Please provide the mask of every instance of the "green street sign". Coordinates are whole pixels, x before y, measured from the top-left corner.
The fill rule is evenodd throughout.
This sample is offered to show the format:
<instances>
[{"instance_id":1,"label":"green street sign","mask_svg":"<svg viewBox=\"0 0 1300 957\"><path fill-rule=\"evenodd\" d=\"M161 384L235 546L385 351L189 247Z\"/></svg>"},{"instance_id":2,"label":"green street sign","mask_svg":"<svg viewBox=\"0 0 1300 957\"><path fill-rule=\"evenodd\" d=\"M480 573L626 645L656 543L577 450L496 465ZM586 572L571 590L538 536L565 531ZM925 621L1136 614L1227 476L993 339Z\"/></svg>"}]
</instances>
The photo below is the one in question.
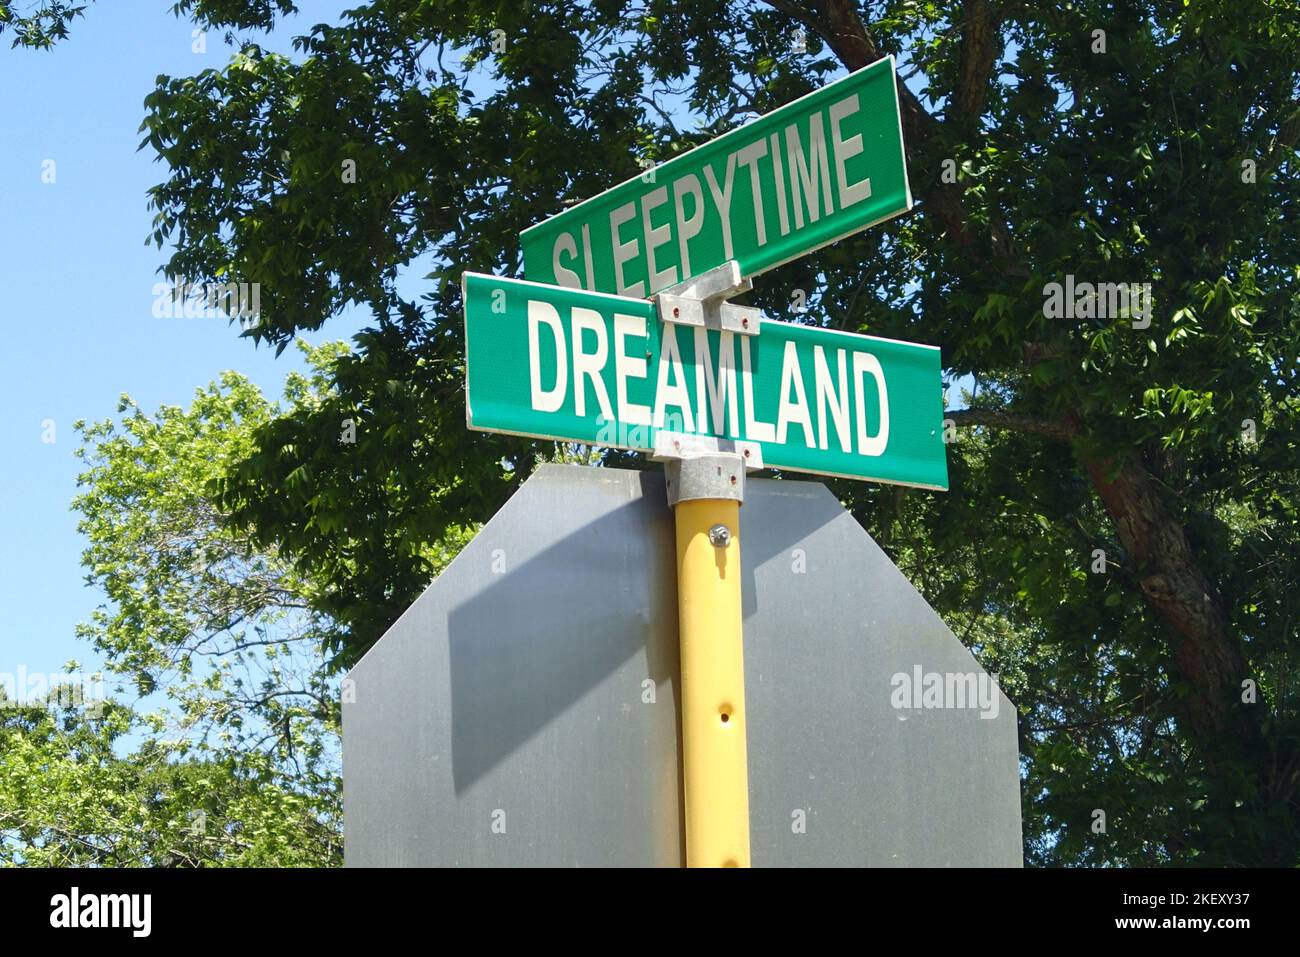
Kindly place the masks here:
<instances>
[{"instance_id":1,"label":"green street sign","mask_svg":"<svg viewBox=\"0 0 1300 957\"><path fill-rule=\"evenodd\" d=\"M739 261L743 277L751 277L911 209L912 202L905 165L893 56L876 62L522 232L525 278L534 281L643 299L731 260Z\"/></svg>"},{"instance_id":2,"label":"green street sign","mask_svg":"<svg viewBox=\"0 0 1300 957\"><path fill-rule=\"evenodd\" d=\"M662 434L711 438L754 444L764 466L946 490L948 485L944 443L940 355L939 348L782 322L763 321L757 336L660 322L652 302L467 272L463 278L467 364L467 422L471 429L653 452Z\"/></svg>"}]
</instances>

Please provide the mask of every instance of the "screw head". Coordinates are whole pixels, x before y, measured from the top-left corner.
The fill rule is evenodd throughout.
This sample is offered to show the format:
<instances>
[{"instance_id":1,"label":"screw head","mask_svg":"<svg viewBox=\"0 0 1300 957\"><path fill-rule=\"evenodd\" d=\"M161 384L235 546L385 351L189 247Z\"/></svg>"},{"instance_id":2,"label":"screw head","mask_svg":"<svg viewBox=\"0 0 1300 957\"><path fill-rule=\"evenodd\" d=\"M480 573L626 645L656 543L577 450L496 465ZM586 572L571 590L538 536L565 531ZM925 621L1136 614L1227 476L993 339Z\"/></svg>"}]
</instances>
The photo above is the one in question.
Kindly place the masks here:
<instances>
[{"instance_id":1,"label":"screw head","mask_svg":"<svg viewBox=\"0 0 1300 957\"><path fill-rule=\"evenodd\" d=\"M714 546L724 548L730 544L731 538L731 532L724 524L718 524L709 529L709 537L710 541Z\"/></svg>"}]
</instances>

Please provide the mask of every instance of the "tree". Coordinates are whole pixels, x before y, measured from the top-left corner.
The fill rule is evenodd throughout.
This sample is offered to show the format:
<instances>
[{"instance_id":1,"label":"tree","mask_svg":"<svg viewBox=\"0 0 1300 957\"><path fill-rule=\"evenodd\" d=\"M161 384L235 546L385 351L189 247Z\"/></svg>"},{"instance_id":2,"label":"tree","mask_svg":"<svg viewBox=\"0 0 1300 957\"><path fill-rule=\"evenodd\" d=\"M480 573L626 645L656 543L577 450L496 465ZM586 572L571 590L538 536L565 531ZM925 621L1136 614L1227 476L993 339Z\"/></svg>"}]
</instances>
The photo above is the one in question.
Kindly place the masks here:
<instances>
[{"instance_id":1,"label":"tree","mask_svg":"<svg viewBox=\"0 0 1300 957\"><path fill-rule=\"evenodd\" d=\"M229 372L195 396L190 408L166 407L149 416L124 395L119 420L77 425L84 441L78 452L86 466L74 504L87 545L82 557L88 583L101 589L106 599L78 633L104 656L115 693L104 697L50 693L41 700L0 702L0 856L13 863L178 866L217 865L325 865L342 863L338 678L327 665L339 628L315 607L323 586L296 573L271 549L259 549L229 526L210 494L210 484L227 462L249 453L254 432L281 412L244 378ZM309 373L289 376L285 406L298 409L318 402L329 387L320 368L346 351L338 344L307 351Z\"/></svg>"},{"instance_id":2,"label":"tree","mask_svg":"<svg viewBox=\"0 0 1300 957\"><path fill-rule=\"evenodd\" d=\"M84 15L85 5L78 5L61 0L44 0L33 9L16 15L11 0L0 0L0 36L8 29L13 33L12 47L24 47L38 49L49 49L57 42L67 38L71 22Z\"/></svg>"},{"instance_id":3,"label":"tree","mask_svg":"<svg viewBox=\"0 0 1300 957\"><path fill-rule=\"evenodd\" d=\"M1263 0L1027 5L996 0L858 5L847 0L458 3L410 3L369 2L296 39L297 58L268 54L251 37L227 68L161 81L146 102L145 140L170 170L151 194L158 245L171 244L170 276L261 282L264 322L249 335L280 346L356 302L372 309L376 323L334 367L335 398L262 427L254 448L221 479L221 504L261 542L344 590L329 610L350 628L340 663L355 659L427 581L427 549L455 524L487 517L515 487L533 446L463 430L458 276L463 269L517 273L519 230L775 105L890 52L901 58L903 125L916 213L760 277L752 300L775 317L939 344L953 378L973 377L969 406L950 413L963 435L950 448L953 491L946 497L843 484L835 487L985 659L1015 680L1022 717L1031 859L1047 862L1294 864L1300 851L1300 750L1290 675L1294 665L1297 469L1297 138L1300 134L1300 9ZM212 27L273 28L279 11L233 2L195 5L194 14ZM1089 296L1060 297L1079 284L1151 284L1145 305L1103 309ZM402 275L431 260L430 292L414 301L399 292ZM344 417L366 438L341 453L332 438ZM812 319L792 313L792 290L806 290Z\"/></svg>"},{"instance_id":4,"label":"tree","mask_svg":"<svg viewBox=\"0 0 1300 957\"><path fill-rule=\"evenodd\" d=\"M306 789L264 754L209 748L201 754L157 736L157 724L117 702L100 702L92 709L57 702L0 703L0 827L0 864L36 866L319 866L341 863L341 824L338 786ZM132 750L125 746L134 737L151 734Z\"/></svg>"}]
</instances>

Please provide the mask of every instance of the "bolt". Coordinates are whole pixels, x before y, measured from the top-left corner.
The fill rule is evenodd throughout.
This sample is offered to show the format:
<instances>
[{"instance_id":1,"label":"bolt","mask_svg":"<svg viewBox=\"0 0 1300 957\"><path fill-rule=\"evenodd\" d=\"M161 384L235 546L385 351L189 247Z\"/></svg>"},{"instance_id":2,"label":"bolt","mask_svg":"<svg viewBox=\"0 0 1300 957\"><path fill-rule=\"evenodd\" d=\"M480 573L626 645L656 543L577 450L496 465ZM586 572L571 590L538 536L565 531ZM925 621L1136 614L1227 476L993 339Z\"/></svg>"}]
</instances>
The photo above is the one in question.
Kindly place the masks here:
<instances>
[{"instance_id":1,"label":"bolt","mask_svg":"<svg viewBox=\"0 0 1300 957\"><path fill-rule=\"evenodd\" d=\"M748 318L742 318L742 327L747 329L749 326L749 322Z\"/></svg>"},{"instance_id":2,"label":"bolt","mask_svg":"<svg viewBox=\"0 0 1300 957\"><path fill-rule=\"evenodd\" d=\"M731 538L731 532L724 524L716 524L709 531L709 537L710 541L714 546L724 548L729 545Z\"/></svg>"},{"instance_id":3,"label":"bolt","mask_svg":"<svg viewBox=\"0 0 1300 957\"><path fill-rule=\"evenodd\" d=\"M680 318L680 309L677 307L673 307L672 313L674 318Z\"/></svg>"}]
</instances>

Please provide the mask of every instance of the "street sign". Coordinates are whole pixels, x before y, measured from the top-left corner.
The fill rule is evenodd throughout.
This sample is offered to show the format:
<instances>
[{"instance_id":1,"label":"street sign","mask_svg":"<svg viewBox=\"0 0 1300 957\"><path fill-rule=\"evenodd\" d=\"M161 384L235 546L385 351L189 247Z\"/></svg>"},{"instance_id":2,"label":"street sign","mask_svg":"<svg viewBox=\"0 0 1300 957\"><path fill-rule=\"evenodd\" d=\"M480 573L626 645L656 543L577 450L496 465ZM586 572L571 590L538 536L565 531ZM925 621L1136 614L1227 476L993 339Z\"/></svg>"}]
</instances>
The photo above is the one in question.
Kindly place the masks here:
<instances>
[{"instance_id":1,"label":"street sign","mask_svg":"<svg viewBox=\"0 0 1300 957\"><path fill-rule=\"evenodd\" d=\"M465 273L466 411L470 429L644 451L669 463L663 475L547 466L536 473L350 673L344 687L344 804L348 864L676 864L731 867L754 863L1016 865L1021 855L1014 710L952 634L823 486L758 481L746 499L745 467L771 467L946 490L940 355L936 347L763 319L756 308L726 301L752 287L750 277L911 208L892 56L668 162L522 234L527 281ZM673 514L672 537L664 510L647 504L666 495ZM816 652L799 651L799 635L817 636ZM866 580L872 601L852 601Z\"/></svg>"},{"instance_id":2,"label":"street sign","mask_svg":"<svg viewBox=\"0 0 1300 957\"><path fill-rule=\"evenodd\" d=\"M467 272L463 281L466 328L468 425L472 429L654 452L659 433L753 443L763 466L946 490L947 484L939 348L791 323L763 321L758 336L660 322L652 302Z\"/></svg>"},{"instance_id":3,"label":"street sign","mask_svg":"<svg viewBox=\"0 0 1300 957\"><path fill-rule=\"evenodd\" d=\"M679 866L683 863L681 686L673 514L665 507L664 476L651 471L543 465L351 670L342 688L343 809L348 866ZM1016 708L862 528L820 482L747 479L741 549L752 859L755 866L1021 866L1022 859Z\"/></svg>"},{"instance_id":4,"label":"street sign","mask_svg":"<svg viewBox=\"0 0 1300 957\"><path fill-rule=\"evenodd\" d=\"M904 157L893 56L878 61L524 231L521 236L526 279L643 299L731 260L739 261L743 277L749 278L912 208Z\"/></svg>"}]
</instances>

